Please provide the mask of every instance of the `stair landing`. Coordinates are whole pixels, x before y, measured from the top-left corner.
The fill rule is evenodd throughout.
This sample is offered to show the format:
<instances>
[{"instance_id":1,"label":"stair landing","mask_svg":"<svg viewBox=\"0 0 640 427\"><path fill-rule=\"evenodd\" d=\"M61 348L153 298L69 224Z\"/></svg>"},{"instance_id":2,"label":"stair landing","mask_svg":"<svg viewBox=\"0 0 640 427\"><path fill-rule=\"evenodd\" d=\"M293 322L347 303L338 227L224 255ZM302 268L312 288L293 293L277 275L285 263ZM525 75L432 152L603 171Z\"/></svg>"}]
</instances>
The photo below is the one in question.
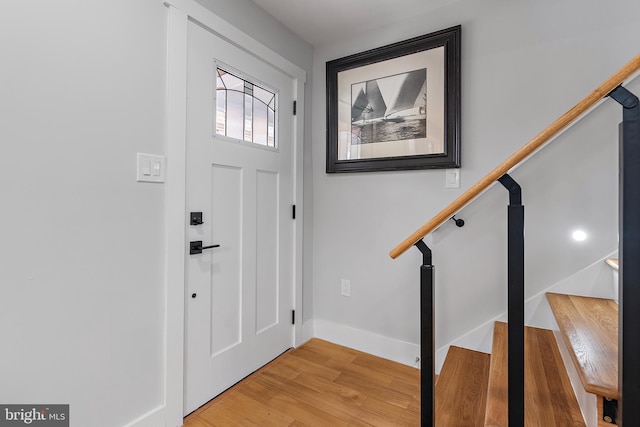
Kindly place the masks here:
<instances>
[{"instance_id":1,"label":"stair landing","mask_svg":"<svg viewBox=\"0 0 640 427\"><path fill-rule=\"evenodd\" d=\"M585 423L580 410L555 340L553 332L549 330L530 327L525 327L525 427L584 427ZM485 427L508 427L508 384L507 323L495 322L485 423Z\"/></svg>"}]
</instances>

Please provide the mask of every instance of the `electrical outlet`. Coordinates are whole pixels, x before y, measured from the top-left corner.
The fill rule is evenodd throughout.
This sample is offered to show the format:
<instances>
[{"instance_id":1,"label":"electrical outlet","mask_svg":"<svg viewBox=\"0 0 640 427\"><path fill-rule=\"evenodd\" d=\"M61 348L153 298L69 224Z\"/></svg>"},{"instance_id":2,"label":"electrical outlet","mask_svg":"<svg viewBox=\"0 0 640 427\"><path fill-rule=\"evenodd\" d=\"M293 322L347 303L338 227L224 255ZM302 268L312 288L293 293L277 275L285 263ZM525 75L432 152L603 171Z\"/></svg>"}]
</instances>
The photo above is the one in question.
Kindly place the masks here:
<instances>
[{"instance_id":1,"label":"electrical outlet","mask_svg":"<svg viewBox=\"0 0 640 427\"><path fill-rule=\"evenodd\" d=\"M341 279L341 295L348 297L350 297L350 281L346 279Z\"/></svg>"}]
</instances>

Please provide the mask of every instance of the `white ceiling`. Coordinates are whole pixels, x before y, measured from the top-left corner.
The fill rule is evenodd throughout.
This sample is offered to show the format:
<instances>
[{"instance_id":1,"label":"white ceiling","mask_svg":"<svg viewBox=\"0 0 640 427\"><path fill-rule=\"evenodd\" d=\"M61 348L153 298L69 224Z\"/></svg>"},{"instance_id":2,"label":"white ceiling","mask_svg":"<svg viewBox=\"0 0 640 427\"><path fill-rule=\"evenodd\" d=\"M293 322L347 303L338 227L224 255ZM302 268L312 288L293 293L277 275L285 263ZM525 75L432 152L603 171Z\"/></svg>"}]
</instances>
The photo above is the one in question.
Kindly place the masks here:
<instances>
[{"instance_id":1,"label":"white ceiling","mask_svg":"<svg viewBox=\"0 0 640 427\"><path fill-rule=\"evenodd\" d=\"M345 40L357 34L383 27L426 12L454 0L252 0L259 6L265 10L293 32L312 45L316 46L340 40Z\"/></svg>"}]
</instances>

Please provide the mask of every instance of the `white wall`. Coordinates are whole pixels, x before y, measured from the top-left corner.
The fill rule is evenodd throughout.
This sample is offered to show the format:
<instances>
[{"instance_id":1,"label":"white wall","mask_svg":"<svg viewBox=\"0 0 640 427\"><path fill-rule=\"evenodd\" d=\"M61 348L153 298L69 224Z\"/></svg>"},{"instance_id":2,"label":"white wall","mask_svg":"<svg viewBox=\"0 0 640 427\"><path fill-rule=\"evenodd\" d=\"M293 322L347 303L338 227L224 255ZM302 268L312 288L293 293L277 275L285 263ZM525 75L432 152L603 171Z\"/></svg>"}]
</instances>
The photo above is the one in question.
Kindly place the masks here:
<instances>
[{"instance_id":1,"label":"white wall","mask_svg":"<svg viewBox=\"0 0 640 427\"><path fill-rule=\"evenodd\" d=\"M73 426L120 426L163 402L163 231L164 185L135 183L136 152L164 153L164 114L166 29L165 9L160 2L118 0L109 2L80 0L38 1L7 0L0 15L1 88L0 103L2 153L0 160L0 331L3 343L0 353L0 401L4 403L69 403Z\"/></svg>"},{"instance_id":2,"label":"white wall","mask_svg":"<svg viewBox=\"0 0 640 427\"><path fill-rule=\"evenodd\" d=\"M165 185L135 182L136 152L165 154L165 119L167 10L160 0L83 0L35 1L6 0L0 18L0 115L0 138L4 151L0 157L0 335L3 343L0 353L0 403L70 403L72 426L122 426L137 419L155 426L162 414L145 415L164 404L165 263L164 231ZM211 8L220 7L220 15L304 69L311 70L312 50L248 0L210 2Z\"/></svg>"},{"instance_id":3,"label":"white wall","mask_svg":"<svg viewBox=\"0 0 640 427\"><path fill-rule=\"evenodd\" d=\"M314 318L410 343L419 343L418 278L419 252L413 249L395 261L387 256L388 251L574 104L638 53L640 4L635 0L604 3L596 0L528 1L513 2L460 0L410 21L338 43L319 47L314 51L313 117L314 213ZM462 189L444 189L444 172L435 170L348 174L325 174L325 104L324 69L326 61L462 23ZM555 201L564 199L552 178L559 177L569 188L576 176L589 177L591 172L604 173L603 184L615 185L615 128L618 119L615 112L609 129L595 130L585 125L572 131L575 144L553 149L566 160L549 160L553 152L543 153L528 166L516 171L516 178L535 183L541 173L542 182L525 190L525 199L539 204L527 207L528 252L534 256L527 261L528 296L592 263L599 252L610 253L615 245L615 201L585 187L566 199L575 204L563 208L577 215L549 229L546 193L550 189ZM437 288L436 340L440 346L503 312L505 299L505 237L506 191L496 187L485 198L499 200L497 223L488 223L473 216L488 202L479 201L460 215L469 223L460 231L449 225L430 238L436 264ZM602 246L577 256L557 229L583 217L604 217L607 232L599 238ZM340 278L351 279L351 298L340 296ZM561 259L543 255L546 248L556 248L553 254ZM597 155L587 151L593 147L600 149ZM574 205L587 201L586 209ZM611 115L611 109L598 114ZM598 182L596 175L588 182Z\"/></svg>"}]
</instances>

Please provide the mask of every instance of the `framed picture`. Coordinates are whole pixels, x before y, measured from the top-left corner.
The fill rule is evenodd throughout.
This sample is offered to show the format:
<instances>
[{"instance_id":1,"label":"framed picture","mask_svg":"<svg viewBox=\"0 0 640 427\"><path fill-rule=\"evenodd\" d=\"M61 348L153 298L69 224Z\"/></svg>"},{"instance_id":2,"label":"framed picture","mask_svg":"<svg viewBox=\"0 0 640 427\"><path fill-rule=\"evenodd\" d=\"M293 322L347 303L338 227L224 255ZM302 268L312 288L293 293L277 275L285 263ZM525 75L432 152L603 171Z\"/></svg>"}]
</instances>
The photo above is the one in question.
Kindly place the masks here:
<instances>
[{"instance_id":1,"label":"framed picture","mask_svg":"<svg viewBox=\"0 0 640 427\"><path fill-rule=\"evenodd\" d=\"M326 63L327 95L327 173L436 168L460 168L460 48L461 26L451 28L331 61Z\"/></svg>"}]
</instances>

